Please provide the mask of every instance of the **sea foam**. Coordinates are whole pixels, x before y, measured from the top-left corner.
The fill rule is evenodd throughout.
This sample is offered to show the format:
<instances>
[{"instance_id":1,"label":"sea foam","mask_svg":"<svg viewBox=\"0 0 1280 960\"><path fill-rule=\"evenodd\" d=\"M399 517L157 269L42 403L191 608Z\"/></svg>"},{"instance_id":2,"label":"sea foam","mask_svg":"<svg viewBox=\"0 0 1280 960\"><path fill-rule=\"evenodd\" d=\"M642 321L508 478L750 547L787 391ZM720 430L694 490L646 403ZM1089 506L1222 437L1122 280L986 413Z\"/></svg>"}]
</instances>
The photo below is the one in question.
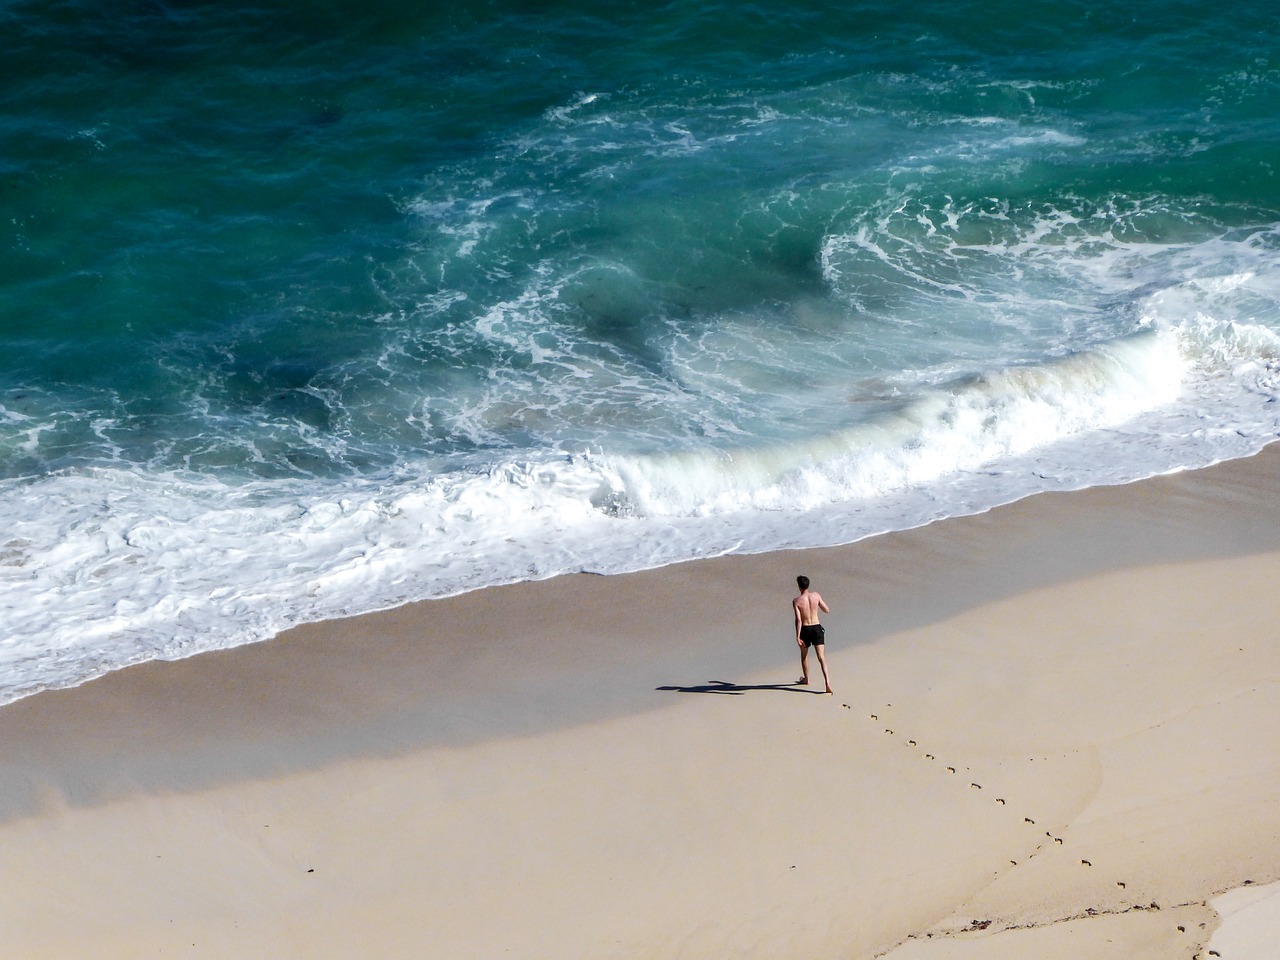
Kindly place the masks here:
<instances>
[{"instance_id":1,"label":"sea foam","mask_svg":"<svg viewBox=\"0 0 1280 960\"><path fill-rule=\"evenodd\" d=\"M1112 482L1249 453L1277 434L1275 390L1280 341L1268 329L1186 318L1050 362L1011 367L937 386L844 430L787 441L638 456L589 452L508 461L443 474L405 462L394 476L303 483L283 480L231 484L201 476L120 469L69 470L34 481L4 481L10 520L0 551L0 603L7 611L7 639L0 649L4 699L82 681L107 670L148 659L177 657L265 638L293 623L361 612L493 584L583 570L613 573L723 553L841 542L992 506L1033 492ZM1233 430L1205 432L1206 402L1230 408Z\"/></svg>"}]
</instances>

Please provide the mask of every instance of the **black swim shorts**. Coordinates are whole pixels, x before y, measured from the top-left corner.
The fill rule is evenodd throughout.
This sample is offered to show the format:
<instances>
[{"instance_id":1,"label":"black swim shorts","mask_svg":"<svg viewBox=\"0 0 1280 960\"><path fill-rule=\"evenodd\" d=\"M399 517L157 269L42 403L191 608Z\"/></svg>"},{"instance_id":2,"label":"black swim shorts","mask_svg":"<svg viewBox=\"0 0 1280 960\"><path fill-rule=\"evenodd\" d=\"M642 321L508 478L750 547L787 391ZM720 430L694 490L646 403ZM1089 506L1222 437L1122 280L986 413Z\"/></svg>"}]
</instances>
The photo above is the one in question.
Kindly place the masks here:
<instances>
[{"instance_id":1,"label":"black swim shorts","mask_svg":"<svg viewBox=\"0 0 1280 960\"><path fill-rule=\"evenodd\" d=\"M813 625L802 625L800 631L800 640L806 645L824 645L825 641L825 632L824 627L820 624Z\"/></svg>"}]
</instances>

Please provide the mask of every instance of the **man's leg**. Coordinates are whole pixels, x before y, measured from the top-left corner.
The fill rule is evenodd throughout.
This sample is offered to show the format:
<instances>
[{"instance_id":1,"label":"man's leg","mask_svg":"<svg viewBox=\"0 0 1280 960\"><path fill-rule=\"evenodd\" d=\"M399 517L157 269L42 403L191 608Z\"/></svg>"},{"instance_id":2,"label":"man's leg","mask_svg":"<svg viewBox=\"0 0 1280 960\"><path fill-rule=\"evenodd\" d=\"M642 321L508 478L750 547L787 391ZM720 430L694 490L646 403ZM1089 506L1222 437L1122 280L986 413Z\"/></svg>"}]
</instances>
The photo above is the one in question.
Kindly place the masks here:
<instances>
[{"instance_id":1,"label":"man's leg","mask_svg":"<svg viewBox=\"0 0 1280 960\"><path fill-rule=\"evenodd\" d=\"M824 679L825 689L825 693L831 694L833 691L830 682L828 668L825 656L825 644L816 644L815 649Z\"/></svg>"},{"instance_id":2,"label":"man's leg","mask_svg":"<svg viewBox=\"0 0 1280 960\"><path fill-rule=\"evenodd\" d=\"M800 655L802 670L802 676L797 682L798 684L809 685L809 671L807 663L807 658L810 645L802 643L800 646Z\"/></svg>"}]
</instances>

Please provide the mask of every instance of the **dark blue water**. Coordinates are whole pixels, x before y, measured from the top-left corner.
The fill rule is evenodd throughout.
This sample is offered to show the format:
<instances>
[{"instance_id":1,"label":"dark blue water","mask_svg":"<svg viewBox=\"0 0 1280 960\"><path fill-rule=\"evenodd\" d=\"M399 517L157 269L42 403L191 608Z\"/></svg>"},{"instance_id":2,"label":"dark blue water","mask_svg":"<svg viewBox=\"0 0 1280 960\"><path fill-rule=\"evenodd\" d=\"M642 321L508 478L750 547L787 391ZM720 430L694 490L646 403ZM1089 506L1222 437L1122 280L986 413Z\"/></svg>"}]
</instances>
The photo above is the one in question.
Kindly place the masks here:
<instances>
[{"instance_id":1,"label":"dark blue water","mask_svg":"<svg viewBox=\"0 0 1280 960\"><path fill-rule=\"evenodd\" d=\"M7 622L0 685L8 695L76 681L126 663L256 640L289 623L561 571L631 569L716 553L849 540L1049 489L1120 481L1249 453L1276 436L1280 348L1279 19L1269 5L952 3L935 9L888 4L474 4L461 11L407 3L81 3L0 3L0 285L0 600Z\"/></svg>"}]
</instances>

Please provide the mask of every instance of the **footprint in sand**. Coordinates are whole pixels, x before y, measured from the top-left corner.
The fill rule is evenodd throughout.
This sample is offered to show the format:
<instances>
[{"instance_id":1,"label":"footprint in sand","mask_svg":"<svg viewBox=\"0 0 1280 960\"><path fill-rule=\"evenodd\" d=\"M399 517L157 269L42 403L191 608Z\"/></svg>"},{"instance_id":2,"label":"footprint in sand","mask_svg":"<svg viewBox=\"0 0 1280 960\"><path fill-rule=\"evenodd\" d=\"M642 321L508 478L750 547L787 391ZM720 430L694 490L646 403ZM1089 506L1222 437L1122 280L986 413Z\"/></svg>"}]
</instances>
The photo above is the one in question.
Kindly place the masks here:
<instances>
[{"instance_id":1,"label":"footprint in sand","mask_svg":"<svg viewBox=\"0 0 1280 960\"><path fill-rule=\"evenodd\" d=\"M948 772L953 774L956 773L956 768L949 766L948 765L947 770Z\"/></svg>"},{"instance_id":2,"label":"footprint in sand","mask_svg":"<svg viewBox=\"0 0 1280 960\"><path fill-rule=\"evenodd\" d=\"M1006 801L1002 798L996 798L995 802L999 804L1004 805L1006 804Z\"/></svg>"},{"instance_id":3,"label":"footprint in sand","mask_svg":"<svg viewBox=\"0 0 1280 960\"><path fill-rule=\"evenodd\" d=\"M1090 861L1081 859L1081 864L1086 866L1091 867L1092 865Z\"/></svg>"},{"instance_id":4,"label":"footprint in sand","mask_svg":"<svg viewBox=\"0 0 1280 960\"><path fill-rule=\"evenodd\" d=\"M1024 822L1030 824L1035 824L1035 821L1029 818L1024 817Z\"/></svg>"},{"instance_id":5,"label":"footprint in sand","mask_svg":"<svg viewBox=\"0 0 1280 960\"><path fill-rule=\"evenodd\" d=\"M981 785L976 783L971 782L970 785L971 788L980 789L982 789Z\"/></svg>"}]
</instances>

